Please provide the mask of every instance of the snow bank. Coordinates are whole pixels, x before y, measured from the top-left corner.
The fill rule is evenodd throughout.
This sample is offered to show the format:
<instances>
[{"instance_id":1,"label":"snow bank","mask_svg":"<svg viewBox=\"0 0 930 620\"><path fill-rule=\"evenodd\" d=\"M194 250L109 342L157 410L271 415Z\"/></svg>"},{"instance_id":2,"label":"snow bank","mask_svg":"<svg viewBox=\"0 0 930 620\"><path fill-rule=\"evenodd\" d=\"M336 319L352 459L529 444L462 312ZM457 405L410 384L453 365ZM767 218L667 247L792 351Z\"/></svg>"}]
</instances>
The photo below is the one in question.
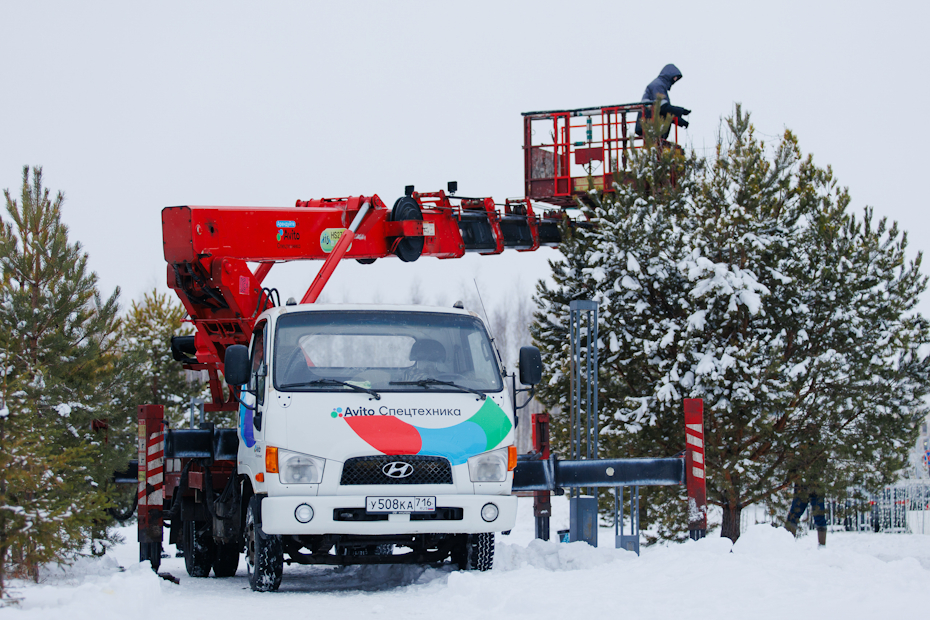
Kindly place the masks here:
<instances>
[{"instance_id":1,"label":"snow bank","mask_svg":"<svg viewBox=\"0 0 930 620\"><path fill-rule=\"evenodd\" d=\"M138 620L142 617L157 617L156 612L163 600L162 584L172 585L158 577L149 567L137 563L122 570L111 557L97 560L84 560L58 574L52 573L43 584L38 585L14 582L13 591L23 597L19 607L0 610L0 617L6 617L47 619L65 614L68 620L115 618Z\"/></svg>"},{"instance_id":2,"label":"snow bank","mask_svg":"<svg viewBox=\"0 0 930 620\"><path fill-rule=\"evenodd\" d=\"M531 500L521 500L520 519L511 536L497 536L498 551L494 569L485 573L454 571L451 566L286 567L280 593L251 593L243 565L235 577L226 579L193 579L186 576L181 558L164 558L161 569L181 578L180 586L164 581L139 564L133 536L102 560L86 560L60 574L50 574L43 585L21 584L19 592L24 599L20 608L0 609L0 619L176 620L207 617L311 617L472 620L477 617L556 618L592 617L599 618L747 617L778 620L799 614L809 617L878 618L922 612L930 582L930 536L830 532L827 547L818 549L814 535L793 539L786 531L765 525L750 526L735 545L716 536L699 541L644 548L641 556L612 548L612 530L601 529L601 548L532 540ZM567 501L554 497L553 533L567 521Z\"/></svg>"},{"instance_id":3,"label":"snow bank","mask_svg":"<svg viewBox=\"0 0 930 620\"><path fill-rule=\"evenodd\" d=\"M498 543L495 557L494 570L511 571L529 568L551 571L580 570L596 568L615 561L636 559L635 553L603 546L596 548L581 542L567 544L537 540L533 540L526 545Z\"/></svg>"}]
</instances>

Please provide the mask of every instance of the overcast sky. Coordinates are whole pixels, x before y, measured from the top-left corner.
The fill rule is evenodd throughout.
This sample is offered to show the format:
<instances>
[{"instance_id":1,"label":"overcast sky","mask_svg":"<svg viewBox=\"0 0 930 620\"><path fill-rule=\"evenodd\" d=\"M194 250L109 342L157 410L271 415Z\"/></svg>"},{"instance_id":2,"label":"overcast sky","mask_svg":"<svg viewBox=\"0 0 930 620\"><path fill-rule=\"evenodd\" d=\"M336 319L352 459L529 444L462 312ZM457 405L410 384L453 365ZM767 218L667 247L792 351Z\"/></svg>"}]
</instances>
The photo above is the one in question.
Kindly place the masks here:
<instances>
[{"instance_id":1,"label":"overcast sky","mask_svg":"<svg viewBox=\"0 0 930 620\"><path fill-rule=\"evenodd\" d=\"M446 181L457 180L462 194L513 198L522 194L522 111L635 102L665 63L675 63L685 76L670 92L673 103L693 109L685 141L710 153L720 121L739 102L752 113L757 132L774 140L789 127L819 165L832 165L840 184L849 187L855 211L870 204L909 231L913 251L930 249L930 225L926 197L928 124L919 111L927 100L928 4L921 2L590 2L183 2L0 2L0 187L18 192L22 165L43 165L47 187L66 192L64 216L73 237L84 245L105 293L120 285L124 305L156 286L166 291L159 210L168 205L293 205L296 199L377 194L390 205L409 183L424 192L444 188ZM416 286L421 302L451 303L477 282L495 302L508 294L529 294L555 251L441 261L426 259L409 266L388 258L368 267L346 262L334 275L329 299L353 301L403 301ZM298 298L307 287L319 262L273 268L267 282ZM930 299L920 305L930 315Z\"/></svg>"}]
</instances>

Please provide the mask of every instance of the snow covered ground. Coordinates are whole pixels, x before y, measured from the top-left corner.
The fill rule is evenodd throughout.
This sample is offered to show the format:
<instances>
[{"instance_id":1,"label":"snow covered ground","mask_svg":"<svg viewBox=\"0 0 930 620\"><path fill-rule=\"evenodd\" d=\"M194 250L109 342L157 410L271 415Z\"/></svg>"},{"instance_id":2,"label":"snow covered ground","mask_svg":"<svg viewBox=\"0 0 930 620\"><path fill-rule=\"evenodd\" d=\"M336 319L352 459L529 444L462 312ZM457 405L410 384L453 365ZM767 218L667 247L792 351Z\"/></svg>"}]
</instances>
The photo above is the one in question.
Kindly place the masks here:
<instances>
[{"instance_id":1,"label":"snow covered ground","mask_svg":"<svg viewBox=\"0 0 930 620\"><path fill-rule=\"evenodd\" d=\"M66 571L54 571L40 584L18 584L19 607L0 609L0 619L132 620L202 618L433 618L522 617L547 618L744 618L837 617L845 620L889 618L901 614L922 614L930 599L930 536L914 535L831 532L825 549L817 549L813 534L794 541L786 531L765 525L750 526L735 546L715 535L703 541L644 549L641 556L612 548L612 530L602 529L600 549L582 543L564 544L532 541L532 500L521 500L518 526L510 536L498 536L495 568L487 573L466 573L443 569L397 566L347 567L287 567L279 593L254 593L249 589L243 562L234 579L193 579L186 576L182 559L164 559L160 569L180 578L180 586L161 579L138 563L134 527L123 530L126 542L101 559L83 561ZM567 502L557 503L553 529L567 525Z\"/></svg>"}]
</instances>

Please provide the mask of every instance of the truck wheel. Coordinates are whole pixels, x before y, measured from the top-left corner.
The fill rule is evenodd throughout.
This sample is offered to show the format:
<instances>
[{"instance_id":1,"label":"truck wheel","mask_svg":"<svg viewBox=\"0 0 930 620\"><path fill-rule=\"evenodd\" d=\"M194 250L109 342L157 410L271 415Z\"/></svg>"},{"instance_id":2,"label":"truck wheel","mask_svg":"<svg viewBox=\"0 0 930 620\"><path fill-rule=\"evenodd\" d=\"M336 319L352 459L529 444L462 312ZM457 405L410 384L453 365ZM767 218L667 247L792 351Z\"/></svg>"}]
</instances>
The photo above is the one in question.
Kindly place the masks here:
<instances>
[{"instance_id":1,"label":"truck wheel","mask_svg":"<svg viewBox=\"0 0 930 620\"><path fill-rule=\"evenodd\" d=\"M452 561L458 565L460 570L471 570L486 571L492 569L495 545L494 532L464 535L452 554Z\"/></svg>"},{"instance_id":2,"label":"truck wheel","mask_svg":"<svg viewBox=\"0 0 930 620\"><path fill-rule=\"evenodd\" d=\"M240 547L237 543L229 543L227 544L219 544L216 548L216 555L213 564L213 569L215 577L230 577L235 576L239 565Z\"/></svg>"},{"instance_id":3,"label":"truck wheel","mask_svg":"<svg viewBox=\"0 0 930 620\"><path fill-rule=\"evenodd\" d=\"M249 501L246 514L245 534L246 538L246 563L251 589L255 591L276 591L280 586L283 569L283 549L280 539L275 536L266 535L261 529L261 498L257 496L252 496Z\"/></svg>"},{"instance_id":4,"label":"truck wheel","mask_svg":"<svg viewBox=\"0 0 930 620\"><path fill-rule=\"evenodd\" d=\"M184 552L185 567L189 576L194 577L207 577L210 572L215 552L215 544L208 524L203 522L189 521L183 521L182 544Z\"/></svg>"}]
</instances>

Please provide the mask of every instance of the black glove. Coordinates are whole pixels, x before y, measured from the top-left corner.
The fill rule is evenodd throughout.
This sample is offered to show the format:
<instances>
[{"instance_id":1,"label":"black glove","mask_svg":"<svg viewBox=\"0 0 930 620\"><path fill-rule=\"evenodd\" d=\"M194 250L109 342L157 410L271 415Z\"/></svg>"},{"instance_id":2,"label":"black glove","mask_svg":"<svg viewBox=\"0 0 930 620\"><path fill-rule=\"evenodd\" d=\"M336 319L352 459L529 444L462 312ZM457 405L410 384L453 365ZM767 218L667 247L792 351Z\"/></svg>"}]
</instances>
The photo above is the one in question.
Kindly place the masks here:
<instances>
[{"instance_id":1,"label":"black glove","mask_svg":"<svg viewBox=\"0 0 930 620\"><path fill-rule=\"evenodd\" d=\"M683 119L680 118L678 121L678 125L681 127L686 128L689 126L689 122L687 120Z\"/></svg>"},{"instance_id":2,"label":"black glove","mask_svg":"<svg viewBox=\"0 0 930 620\"><path fill-rule=\"evenodd\" d=\"M682 115L689 115L691 112L691 110L682 108L681 116Z\"/></svg>"}]
</instances>

